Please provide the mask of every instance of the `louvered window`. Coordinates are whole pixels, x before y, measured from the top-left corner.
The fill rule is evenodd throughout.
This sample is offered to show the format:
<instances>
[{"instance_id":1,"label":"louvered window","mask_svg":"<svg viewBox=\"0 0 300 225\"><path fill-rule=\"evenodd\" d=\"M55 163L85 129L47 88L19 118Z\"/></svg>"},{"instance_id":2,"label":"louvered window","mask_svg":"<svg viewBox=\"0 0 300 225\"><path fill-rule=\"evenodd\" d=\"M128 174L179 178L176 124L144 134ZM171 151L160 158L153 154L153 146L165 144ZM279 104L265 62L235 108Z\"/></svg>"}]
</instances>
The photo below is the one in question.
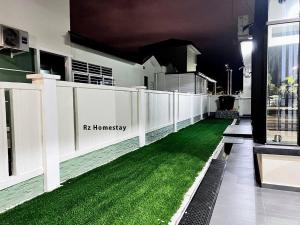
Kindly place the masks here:
<instances>
[{"instance_id":1,"label":"louvered window","mask_svg":"<svg viewBox=\"0 0 300 225\"><path fill-rule=\"evenodd\" d=\"M112 68L104 67L102 67L102 74L105 76L110 76L111 78L112 74Z\"/></svg>"},{"instance_id":2,"label":"louvered window","mask_svg":"<svg viewBox=\"0 0 300 225\"><path fill-rule=\"evenodd\" d=\"M85 83L100 85L108 85L113 86L114 84L114 80L112 74L112 68L104 67L98 66L100 65L90 64L88 63L75 60L72 60L72 68L73 80L74 82Z\"/></svg>"}]
</instances>

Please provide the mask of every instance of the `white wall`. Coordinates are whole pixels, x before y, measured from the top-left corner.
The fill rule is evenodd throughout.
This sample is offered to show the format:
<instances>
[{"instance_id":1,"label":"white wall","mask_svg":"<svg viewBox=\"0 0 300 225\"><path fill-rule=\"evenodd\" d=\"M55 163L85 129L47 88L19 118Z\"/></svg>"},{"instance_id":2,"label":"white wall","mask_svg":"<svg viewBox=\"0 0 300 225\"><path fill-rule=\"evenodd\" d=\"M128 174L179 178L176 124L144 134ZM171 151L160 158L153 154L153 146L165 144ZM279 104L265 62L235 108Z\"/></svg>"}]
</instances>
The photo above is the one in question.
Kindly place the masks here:
<instances>
[{"instance_id":1,"label":"white wall","mask_svg":"<svg viewBox=\"0 0 300 225\"><path fill-rule=\"evenodd\" d=\"M0 0L0 20L2 24L18 28L29 32L29 38L30 47L42 49L60 53L66 55L70 55L70 47L65 44L65 41L67 33L70 29L70 25L69 0L53 0L49 1L35 0Z\"/></svg>"},{"instance_id":2,"label":"white wall","mask_svg":"<svg viewBox=\"0 0 300 225\"><path fill-rule=\"evenodd\" d=\"M163 80L165 85L164 88L161 84L161 89L165 91L171 91L178 90L179 92L186 93L195 93L195 87L197 88L196 93L198 94L202 93L206 93L207 87L207 81L201 77L197 76L197 83L195 80L195 74L193 73L185 73L181 74L166 74L164 80L162 78L162 82Z\"/></svg>"},{"instance_id":3,"label":"white wall","mask_svg":"<svg viewBox=\"0 0 300 225\"><path fill-rule=\"evenodd\" d=\"M144 85L144 73L142 65L137 64L127 61L105 54L101 54L97 51L93 50L74 44L72 44L71 53L72 58L76 60L82 61L94 64L108 67L112 68L113 72L113 77L115 78L116 86L128 87L139 86Z\"/></svg>"},{"instance_id":4,"label":"white wall","mask_svg":"<svg viewBox=\"0 0 300 225\"><path fill-rule=\"evenodd\" d=\"M293 187L300 188L300 173L298 172L300 169L300 161L299 157L295 156L270 155L262 154L263 155L258 155L258 159L261 178L263 184L276 185Z\"/></svg>"},{"instance_id":5,"label":"white wall","mask_svg":"<svg viewBox=\"0 0 300 225\"><path fill-rule=\"evenodd\" d=\"M195 93L195 75L193 74L183 74L185 75L180 75L180 86L178 90L180 91L178 92L189 93Z\"/></svg>"},{"instance_id":6,"label":"white wall","mask_svg":"<svg viewBox=\"0 0 300 225\"><path fill-rule=\"evenodd\" d=\"M159 78L161 77L164 78L165 74L163 67L161 67L159 63L155 57L153 56L147 60L143 65L143 76L147 76L148 77L149 87L150 90L160 90L158 88L160 80ZM156 74L157 77L155 77ZM157 81L156 79L157 78Z\"/></svg>"},{"instance_id":7,"label":"white wall","mask_svg":"<svg viewBox=\"0 0 300 225\"><path fill-rule=\"evenodd\" d=\"M192 47L193 46L188 46L187 49L187 72L195 72L197 69L197 55L200 53L196 51L197 50Z\"/></svg>"}]
</instances>

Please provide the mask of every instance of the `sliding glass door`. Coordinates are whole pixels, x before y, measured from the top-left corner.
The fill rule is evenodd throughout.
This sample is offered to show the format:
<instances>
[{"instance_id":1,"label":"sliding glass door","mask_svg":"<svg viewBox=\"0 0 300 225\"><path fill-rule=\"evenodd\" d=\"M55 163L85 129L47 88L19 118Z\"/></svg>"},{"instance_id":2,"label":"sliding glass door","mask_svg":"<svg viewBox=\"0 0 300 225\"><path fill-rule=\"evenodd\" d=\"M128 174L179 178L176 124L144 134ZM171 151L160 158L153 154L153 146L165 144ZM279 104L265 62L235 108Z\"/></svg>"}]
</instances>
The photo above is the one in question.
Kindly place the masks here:
<instances>
[{"instance_id":1,"label":"sliding glass door","mask_svg":"<svg viewBox=\"0 0 300 225\"><path fill-rule=\"evenodd\" d=\"M277 144L292 144L296 145L298 142L298 115L299 65L299 0L270 0L269 5L268 41L268 56L267 67L268 71L267 84L267 142Z\"/></svg>"}]
</instances>

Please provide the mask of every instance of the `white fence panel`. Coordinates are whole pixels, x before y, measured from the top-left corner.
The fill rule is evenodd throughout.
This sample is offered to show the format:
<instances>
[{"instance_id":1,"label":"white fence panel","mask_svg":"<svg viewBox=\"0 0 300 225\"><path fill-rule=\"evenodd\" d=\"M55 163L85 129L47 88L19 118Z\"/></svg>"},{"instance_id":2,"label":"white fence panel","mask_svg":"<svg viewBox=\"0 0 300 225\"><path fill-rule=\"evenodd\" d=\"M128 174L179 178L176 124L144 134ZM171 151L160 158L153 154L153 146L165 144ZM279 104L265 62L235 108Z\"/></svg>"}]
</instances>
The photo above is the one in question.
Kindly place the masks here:
<instances>
[{"instance_id":1,"label":"white fence panel","mask_svg":"<svg viewBox=\"0 0 300 225\"><path fill-rule=\"evenodd\" d=\"M137 91L116 91L116 89L86 88L75 88L76 125L76 150L87 152L102 148L137 135L136 130L137 112L134 112L136 107L132 107L132 102L137 102L137 94L133 95L132 93ZM120 126L126 126L125 132L121 131L116 132L116 130L103 130L95 129L95 125L102 128L107 127L112 127L117 125Z\"/></svg>"},{"instance_id":2,"label":"white fence panel","mask_svg":"<svg viewBox=\"0 0 300 225\"><path fill-rule=\"evenodd\" d=\"M193 98L193 116L195 117L200 115L201 113L201 97L203 96L199 95L194 95Z\"/></svg>"},{"instance_id":3,"label":"white fence panel","mask_svg":"<svg viewBox=\"0 0 300 225\"><path fill-rule=\"evenodd\" d=\"M179 111L179 122L182 121L186 120L191 118L191 105L192 103L191 98L191 94L184 94L180 93L178 94L179 98L179 105L178 103Z\"/></svg>"},{"instance_id":4,"label":"white fence panel","mask_svg":"<svg viewBox=\"0 0 300 225\"><path fill-rule=\"evenodd\" d=\"M215 95L211 95L210 97L209 95L210 101L210 112L215 112L217 111L219 106L218 99L219 96Z\"/></svg>"},{"instance_id":5,"label":"white fence panel","mask_svg":"<svg viewBox=\"0 0 300 225\"><path fill-rule=\"evenodd\" d=\"M7 136L6 117L5 97L4 93L4 89L0 89L0 182L1 182L5 181L8 177L9 176L8 167L8 149Z\"/></svg>"},{"instance_id":6,"label":"white fence panel","mask_svg":"<svg viewBox=\"0 0 300 225\"><path fill-rule=\"evenodd\" d=\"M251 98L240 98L239 101L239 112L241 116L246 115L251 115Z\"/></svg>"},{"instance_id":7,"label":"white fence panel","mask_svg":"<svg viewBox=\"0 0 300 225\"><path fill-rule=\"evenodd\" d=\"M42 134L41 101L41 94L39 90L16 90L11 90L12 112L12 129L14 157L14 163L15 167L13 173L18 176L21 175L25 175L31 173L37 173L42 170Z\"/></svg>"},{"instance_id":8,"label":"white fence panel","mask_svg":"<svg viewBox=\"0 0 300 225\"><path fill-rule=\"evenodd\" d=\"M126 132L122 131L119 130L115 132L118 138L123 137L132 137L137 135L138 129L138 119L137 98L137 92L117 90L116 93L116 125L120 125L125 126L127 127L125 131Z\"/></svg>"},{"instance_id":9,"label":"white fence panel","mask_svg":"<svg viewBox=\"0 0 300 225\"><path fill-rule=\"evenodd\" d=\"M37 86L30 84L0 82L0 165L0 190L1 190L39 175L43 174L42 152L43 148L42 139L42 121L41 98L41 91ZM7 136L8 128L7 120L11 122L9 127L11 135ZM11 161L9 162L8 154L10 148L11 150ZM9 174L9 168L11 168L11 174Z\"/></svg>"},{"instance_id":10,"label":"white fence panel","mask_svg":"<svg viewBox=\"0 0 300 225\"><path fill-rule=\"evenodd\" d=\"M202 105L203 103L202 108L203 106L203 111L204 115L206 113L208 113L209 109L209 96L207 95L203 95L203 100Z\"/></svg>"},{"instance_id":11,"label":"white fence panel","mask_svg":"<svg viewBox=\"0 0 300 225\"><path fill-rule=\"evenodd\" d=\"M75 138L74 109L73 92L73 88L71 87L58 86L57 89L58 114L59 137L60 153L60 160L62 161L69 158L73 154L75 153Z\"/></svg>"},{"instance_id":12,"label":"white fence panel","mask_svg":"<svg viewBox=\"0 0 300 225\"><path fill-rule=\"evenodd\" d=\"M146 119L147 117L146 126L146 131L149 132L172 124L173 97L173 93L167 92L163 92L147 91L146 96L146 105L147 109L146 110L147 114Z\"/></svg>"}]
</instances>

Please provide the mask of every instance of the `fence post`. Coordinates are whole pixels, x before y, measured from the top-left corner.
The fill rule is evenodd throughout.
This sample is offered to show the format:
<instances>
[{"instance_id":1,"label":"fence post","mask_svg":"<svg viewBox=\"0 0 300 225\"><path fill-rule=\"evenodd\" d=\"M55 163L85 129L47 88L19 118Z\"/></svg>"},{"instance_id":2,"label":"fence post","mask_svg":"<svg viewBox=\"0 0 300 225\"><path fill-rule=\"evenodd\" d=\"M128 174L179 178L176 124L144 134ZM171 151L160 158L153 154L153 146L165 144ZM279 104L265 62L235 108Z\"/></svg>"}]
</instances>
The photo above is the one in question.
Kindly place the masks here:
<instances>
[{"instance_id":1,"label":"fence post","mask_svg":"<svg viewBox=\"0 0 300 225\"><path fill-rule=\"evenodd\" d=\"M207 98L208 98L207 103L208 101L208 118L210 116L211 110L211 99L212 95L208 95Z\"/></svg>"},{"instance_id":2,"label":"fence post","mask_svg":"<svg viewBox=\"0 0 300 225\"><path fill-rule=\"evenodd\" d=\"M190 111L191 111L190 114L190 123L193 124L194 124L194 96L192 93L190 97L191 104Z\"/></svg>"},{"instance_id":3,"label":"fence post","mask_svg":"<svg viewBox=\"0 0 300 225\"><path fill-rule=\"evenodd\" d=\"M138 129L139 143L139 147L143 147L146 143L146 96L145 91L146 87L142 86L139 86L135 88L138 90L138 123L139 131Z\"/></svg>"},{"instance_id":4,"label":"fence post","mask_svg":"<svg viewBox=\"0 0 300 225\"><path fill-rule=\"evenodd\" d=\"M200 120L203 120L203 96L201 93L200 98Z\"/></svg>"},{"instance_id":5,"label":"fence post","mask_svg":"<svg viewBox=\"0 0 300 225\"><path fill-rule=\"evenodd\" d=\"M60 180L59 157L59 145L58 122L57 97L56 80L60 79L61 76L36 74L27 75L27 79L31 79L33 84L35 84L41 88L42 122L43 151L43 160L44 182L44 191L49 192L59 187L60 185Z\"/></svg>"},{"instance_id":6,"label":"fence post","mask_svg":"<svg viewBox=\"0 0 300 225\"><path fill-rule=\"evenodd\" d=\"M178 91L176 90L174 91L173 92L173 131L176 132L178 131L177 125L178 119L178 99L179 101L178 96Z\"/></svg>"}]
</instances>

